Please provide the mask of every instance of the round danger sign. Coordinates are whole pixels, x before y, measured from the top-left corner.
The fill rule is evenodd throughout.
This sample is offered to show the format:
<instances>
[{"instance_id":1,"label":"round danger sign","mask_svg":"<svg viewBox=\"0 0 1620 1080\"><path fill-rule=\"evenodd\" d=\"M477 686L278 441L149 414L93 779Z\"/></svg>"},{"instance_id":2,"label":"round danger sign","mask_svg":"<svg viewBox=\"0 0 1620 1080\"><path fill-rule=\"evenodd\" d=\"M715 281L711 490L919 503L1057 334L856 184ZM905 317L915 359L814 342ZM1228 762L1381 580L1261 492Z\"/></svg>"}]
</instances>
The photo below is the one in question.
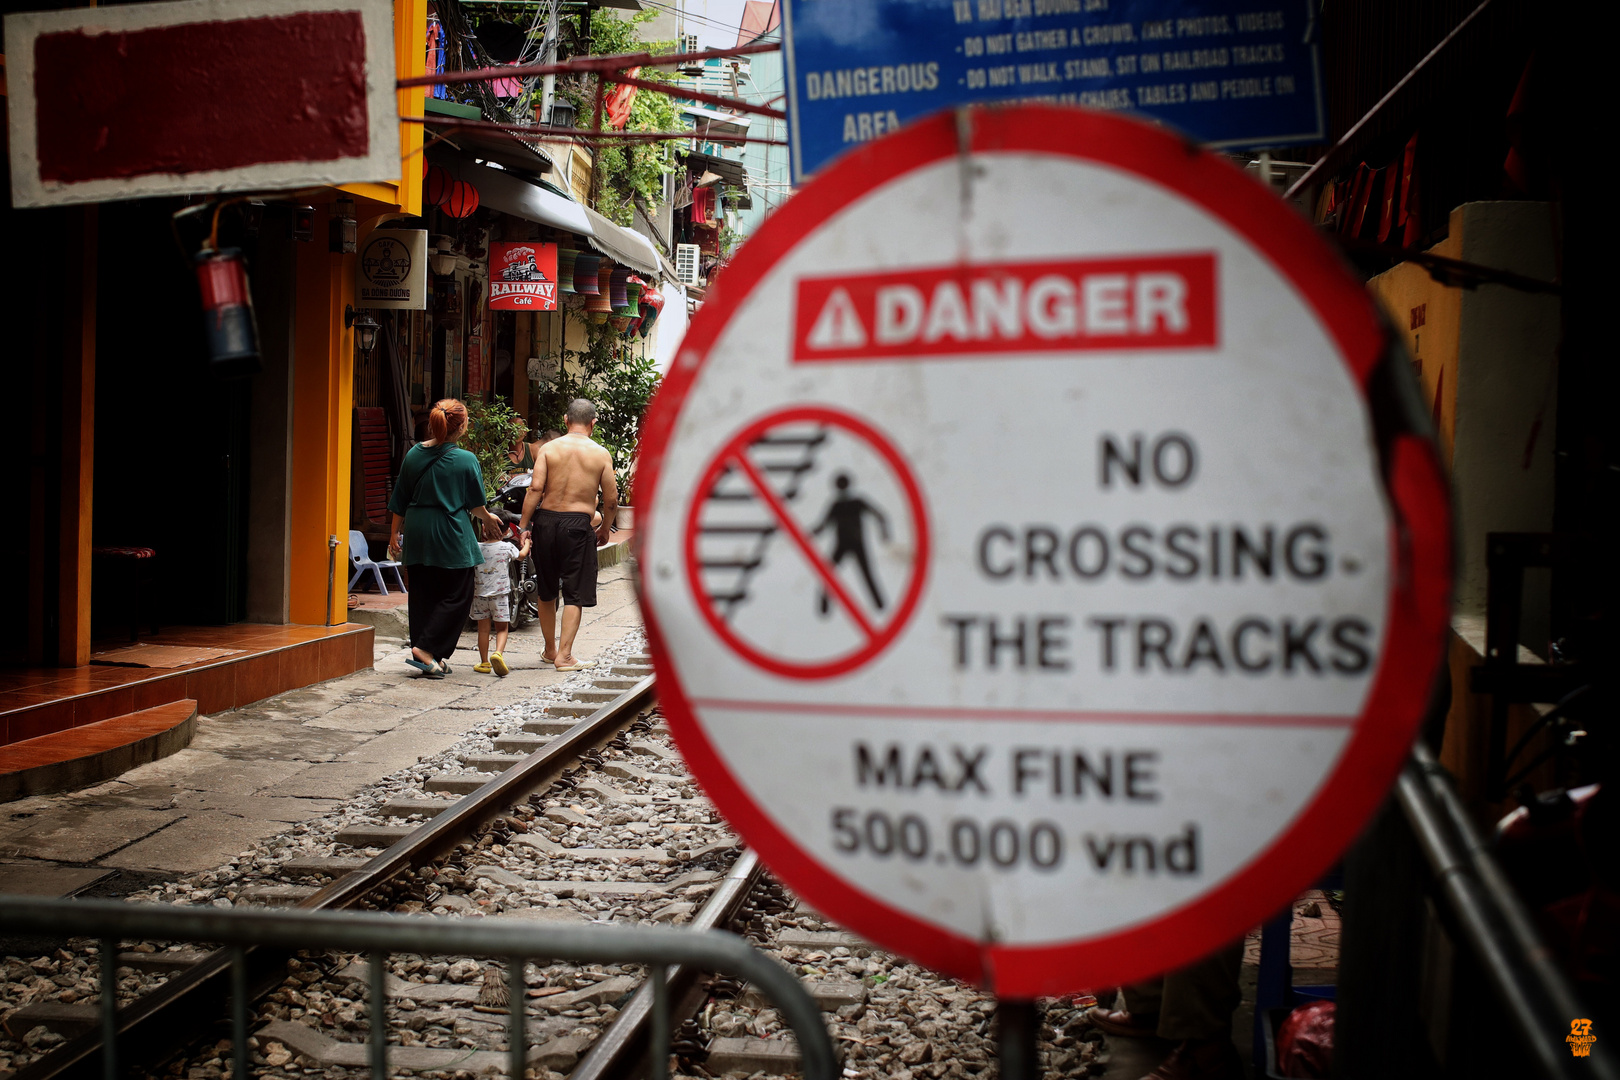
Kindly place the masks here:
<instances>
[{"instance_id":1,"label":"round danger sign","mask_svg":"<svg viewBox=\"0 0 1620 1080\"><path fill-rule=\"evenodd\" d=\"M813 907L876 943L1011 998L1126 982L1191 962L1259 924L1327 869L1370 817L1406 755L1442 656L1450 580L1448 496L1406 366L1361 286L1298 215L1250 178L1165 132L1110 115L1032 106L962 112L922 122L840 159L767 221L714 286L648 416L640 474L642 596L665 709L689 766L742 837Z\"/></svg>"}]
</instances>

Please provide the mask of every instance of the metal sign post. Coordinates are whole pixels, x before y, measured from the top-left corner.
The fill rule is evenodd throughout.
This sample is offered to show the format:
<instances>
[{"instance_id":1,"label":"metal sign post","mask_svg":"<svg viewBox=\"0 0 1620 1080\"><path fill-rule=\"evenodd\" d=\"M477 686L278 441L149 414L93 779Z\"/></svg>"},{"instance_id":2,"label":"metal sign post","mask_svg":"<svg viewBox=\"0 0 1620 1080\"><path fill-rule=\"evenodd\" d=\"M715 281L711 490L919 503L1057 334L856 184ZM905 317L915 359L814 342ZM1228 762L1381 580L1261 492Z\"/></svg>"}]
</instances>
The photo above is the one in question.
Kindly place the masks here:
<instances>
[{"instance_id":1,"label":"metal sign post","mask_svg":"<svg viewBox=\"0 0 1620 1080\"><path fill-rule=\"evenodd\" d=\"M1136 980L1184 965L1239 937L1308 886L1336 859L1383 797L1409 746L1443 653L1450 573L1448 509L1441 466L1402 385L1409 377L1363 289L1303 220L1249 177L1159 128L1108 114L1021 105L940 115L840 159L765 223L715 285L648 417L640 464L642 596L666 714L686 761L720 809L774 872L818 910L876 943L1004 997L1008 1054L1018 1055L1033 1014L1017 1002Z\"/></svg>"}]
</instances>

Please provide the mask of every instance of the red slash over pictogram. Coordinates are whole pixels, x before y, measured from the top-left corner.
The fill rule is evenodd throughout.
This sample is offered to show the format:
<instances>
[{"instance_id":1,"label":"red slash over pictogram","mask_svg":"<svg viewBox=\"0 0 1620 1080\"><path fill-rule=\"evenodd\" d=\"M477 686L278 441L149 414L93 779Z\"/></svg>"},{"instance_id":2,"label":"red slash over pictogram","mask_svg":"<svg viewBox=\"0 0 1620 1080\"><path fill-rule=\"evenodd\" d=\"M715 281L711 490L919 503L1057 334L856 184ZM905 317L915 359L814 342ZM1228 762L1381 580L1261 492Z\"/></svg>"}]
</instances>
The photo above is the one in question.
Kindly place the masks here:
<instances>
[{"instance_id":1,"label":"red slash over pictogram","mask_svg":"<svg viewBox=\"0 0 1620 1080\"><path fill-rule=\"evenodd\" d=\"M740 655L767 671L794 678L815 679L847 672L871 660L893 642L918 604L927 567L928 533L922 495L903 457L887 438L866 422L843 412L821 407L800 407L769 414L733 436L714 457L697 489L703 495L694 502L687 524L687 569L701 612L715 632ZM878 621L841 578L836 567L846 555L852 557L872 596L871 608L883 612L886 606L865 546L862 518L871 516L887 540L890 529L888 516L870 501L848 494L851 478L841 470L835 478L839 493L823 524L809 531L792 509L805 477L828 469L821 459L841 445L844 452L867 462L867 469L884 473L904 511L897 521L909 541L910 557L903 587L888 618ZM823 619L834 602L860 633L855 648L834 650L833 655L782 655L782 650L753 639L735 617L747 604L768 605L781 611L802 610L809 616L816 608L810 597L784 595L781 580L763 573L778 532L806 563L820 591ZM830 558L817 548L814 535L834 528L837 547ZM761 586L762 578L775 581L771 589Z\"/></svg>"}]
</instances>

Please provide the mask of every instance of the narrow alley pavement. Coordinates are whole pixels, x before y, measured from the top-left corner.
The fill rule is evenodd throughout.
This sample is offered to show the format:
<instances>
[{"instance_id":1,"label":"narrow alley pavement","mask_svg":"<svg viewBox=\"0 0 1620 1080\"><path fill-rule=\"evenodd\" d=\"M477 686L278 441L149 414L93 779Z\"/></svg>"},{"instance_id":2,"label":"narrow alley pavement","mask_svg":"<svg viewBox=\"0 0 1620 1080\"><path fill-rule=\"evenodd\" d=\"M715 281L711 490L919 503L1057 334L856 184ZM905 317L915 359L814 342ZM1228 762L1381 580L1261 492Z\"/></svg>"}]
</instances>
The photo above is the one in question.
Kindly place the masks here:
<instances>
[{"instance_id":1,"label":"narrow alley pavement","mask_svg":"<svg viewBox=\"0 0 1620 1080\"><path fill-rule=\"evenodd\" d=\"M49 895L123 895L157 881L222 865L260 839L333 810L357 791L404 767L443 752L497 708L532 697L536 691L571 677L540 661L544 641L536 624L512 634L505 654L512 671L505 679L474 673L477 634L465 631L452 661L453 673L442 680L424 680L405 664L403 642L377 635L375 668L200 719L196 736L189 748L84 790L12 801L0 813L0 873L9 892ZM575 652L585 660L642 626L627 562L602 571L597 607L587 611Z\"/></svg>"}]
</instances>

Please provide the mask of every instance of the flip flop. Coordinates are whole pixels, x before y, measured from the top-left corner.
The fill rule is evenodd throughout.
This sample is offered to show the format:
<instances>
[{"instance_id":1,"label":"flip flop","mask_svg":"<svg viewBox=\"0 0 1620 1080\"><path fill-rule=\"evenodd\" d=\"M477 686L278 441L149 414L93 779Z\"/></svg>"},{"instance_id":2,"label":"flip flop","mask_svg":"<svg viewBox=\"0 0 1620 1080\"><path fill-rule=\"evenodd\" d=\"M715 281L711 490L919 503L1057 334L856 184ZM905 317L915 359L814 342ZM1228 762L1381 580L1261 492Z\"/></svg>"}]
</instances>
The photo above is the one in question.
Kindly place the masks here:
<instances>
[{"instance_id":1,"label":"flip flop","mask_svg":"<svg viewBox=\"0 0 1620 1080\"><path fill-rule=\"evenodd\" d=\"M593 660L587 660L585 661L578 661L571 665L555 664L555 669L559 672L571 672L591 668L597 663Z\"/></svg>"},{"instance_id":2,"label":"flip flop","mask_svg":"<svg viewBox=\"0 0 1620 1080\"><path fill-rule=\"evenodd\" d=\"M406 659L407 664L416 668L422 672L422 677L435 679L443 677L444 673L436 662L432 663L421 661L413 656Z\"/></svg>"},{"instance_id":3,"label":"flip flop","mask_svg":"<svg viewBox=\"0 0 1620 1080\"><path fill-rule=\"evenodd\" d=\"M548 657L547 658L543 653L539 659L542 663L555 665L556 660L556 656Z\"/></svg>"},{"instance_id":4,"label":"flip flop","mask_svg":"<svg viewBox=\"0 0 1620 1080\"><path fill-rule=\"evenodd\" d=\"M452 670L450 665L446 659L440 659L435 662L442 676L451 674Z\"/></svg>"}]
</instances>

